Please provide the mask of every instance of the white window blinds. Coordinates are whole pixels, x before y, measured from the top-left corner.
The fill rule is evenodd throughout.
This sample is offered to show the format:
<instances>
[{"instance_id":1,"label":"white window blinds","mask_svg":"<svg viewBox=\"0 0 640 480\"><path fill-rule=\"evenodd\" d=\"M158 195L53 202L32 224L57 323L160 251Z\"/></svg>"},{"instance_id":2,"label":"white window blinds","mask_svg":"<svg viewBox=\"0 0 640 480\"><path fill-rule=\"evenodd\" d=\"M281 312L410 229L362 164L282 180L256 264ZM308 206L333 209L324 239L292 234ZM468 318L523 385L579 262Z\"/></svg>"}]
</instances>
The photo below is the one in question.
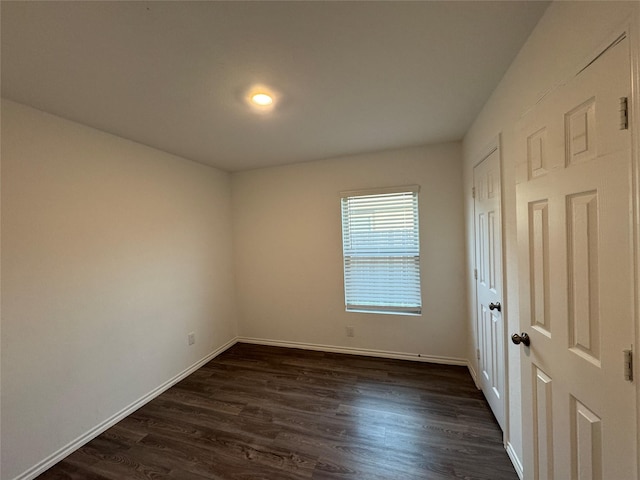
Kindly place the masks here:
<instances>
[{"instance_id":1,"label":"white window blinds","mask_svg":"<svg viewBox=\"0 0 640 480\"><path fill-rule=\"evenodd\" d=\"M421 314L420 259L419 242L418 198L419 186L373 192L346 192L342 194L342 223L345 293L346 310L351 311L416 314Z\"/></svg>"}]
</instances>

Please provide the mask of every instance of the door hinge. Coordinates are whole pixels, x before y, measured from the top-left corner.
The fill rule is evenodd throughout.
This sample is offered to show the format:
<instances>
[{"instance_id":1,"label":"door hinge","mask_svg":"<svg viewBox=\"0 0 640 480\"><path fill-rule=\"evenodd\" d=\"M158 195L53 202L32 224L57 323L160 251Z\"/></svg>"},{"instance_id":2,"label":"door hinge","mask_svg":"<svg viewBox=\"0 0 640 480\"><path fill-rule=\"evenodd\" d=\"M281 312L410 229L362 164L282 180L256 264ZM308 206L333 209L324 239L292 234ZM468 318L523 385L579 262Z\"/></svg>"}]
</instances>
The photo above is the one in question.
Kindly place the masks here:
<instances>
[{"instance_id":1,"label":"door hinge","mask_svg":"<svg viewBox=\"0 0 640 480\"><path fill-rule=\"evenodd\" d=\"M478 347L476 350L476 355L478 362L480 359L480 350Z\"/></svg>"},{"instance_id":2,"label":"door hinge","mask_svg":"<svg viewBox=\"0 0 640 480\"><path fill-rule=\"evenodd\" d=\"M624 376L626 381L633 382L633 353L631 349L627 350L624 350Z\"/></svg>"},{"instance_id":3,"label":"door hinge","mask_svg":"<svg viewBox=\"0 0 640 480\"><path fill-rule=\"evenodd\" d=\"M476 191L475 187L472 187L472 197L474 200L476 195Z\"/></svg>"},{"instance_id":4,"label":"door hinge","mask_svg":"<svg viewBox=\"0 0 640 480\"><path fill-rule=\"evenodd\" d=\"M619 107L620 115L620 130L624 130L628 129L629 125L628 110L628 101L627 97L620 97L620 109Z\"/></svg>"},{"instance_id":5,"label":"door hinge","mask_svg":"<svg viewBox=\"0 0 640 480\"><path fill-rule=\"evenodd\" d=\"M474 269L474 279L476 279L477 281L478 277L478 273L477 269Z\"/></svg>"}]
</instances>

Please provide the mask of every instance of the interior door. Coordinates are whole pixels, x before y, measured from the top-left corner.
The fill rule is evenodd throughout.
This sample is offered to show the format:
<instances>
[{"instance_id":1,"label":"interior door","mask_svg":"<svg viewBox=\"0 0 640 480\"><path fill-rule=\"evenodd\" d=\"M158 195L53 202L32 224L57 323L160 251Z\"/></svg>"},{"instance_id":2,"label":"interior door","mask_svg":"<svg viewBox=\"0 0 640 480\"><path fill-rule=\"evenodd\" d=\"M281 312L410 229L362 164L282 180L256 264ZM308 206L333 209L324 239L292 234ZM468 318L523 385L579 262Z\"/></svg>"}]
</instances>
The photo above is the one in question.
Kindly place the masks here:
<instances>
[{"instance_id":1,"label":"interior door","mask_svg":"<svg viewBox=\"0 0 640 480\"><path fill-rule=\"evenodd\" d=\"M504 356L505 334L502 310L502 283L501 200L500 165L499 152L496 148L474 168L474 213L475 219L476 279L476 294L479 379L481 388L500 426L504 430L505 407L504 392L505 363Z\"/></svg>"},{"instance_id":2,"label":"interior door","mask_svg":"<svg viewBox=\"0 0 640 480\"><path fill-rule=\"evenodd\" d=\"M637 479L635 386L624 378L623 350L631 349L634 336L631 195L631 131L625 127L620 98L630 96L629 41L622 36L575 77L550 93L522 118L516 127L521 160L518 165L517 206L521 332L529 334L530 346L516 336L521 351L522 381L524 467L526 479L627 480Z\"/></svg>"}]
</instances>

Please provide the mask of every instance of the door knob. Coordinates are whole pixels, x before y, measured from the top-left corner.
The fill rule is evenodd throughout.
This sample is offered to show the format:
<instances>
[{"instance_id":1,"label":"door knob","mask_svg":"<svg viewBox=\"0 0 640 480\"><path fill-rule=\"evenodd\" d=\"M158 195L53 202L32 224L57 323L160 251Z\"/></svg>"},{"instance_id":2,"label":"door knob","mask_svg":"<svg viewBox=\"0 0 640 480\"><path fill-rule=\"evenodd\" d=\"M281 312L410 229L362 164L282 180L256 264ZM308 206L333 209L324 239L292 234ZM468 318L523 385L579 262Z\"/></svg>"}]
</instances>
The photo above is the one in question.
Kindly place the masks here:
<instances>
[{"instance_id":1,"label":"door knob","mask_svg":"<svg viewBox=\"0 0 640 480\"><path fill-rule=\"evenodd\" d=\"M530 338L527 333L524 332L520 334L520 335L516 333L511 336L511 339L514 344L518 345L522 343L526 346L530 346Z\"/></svg>"},{"instance_id":2,"label":"door knob","mask_svg":"<svg viewBox=\"0 0 640 480\"><path fill-rule=\"evenodd\" d=\"M501 312L501 303L499 302L495 302L497 303L490 303L489 305L489 309L492 310L496 309L497 310L500 312Z\"/></svg>"}]
</instances>

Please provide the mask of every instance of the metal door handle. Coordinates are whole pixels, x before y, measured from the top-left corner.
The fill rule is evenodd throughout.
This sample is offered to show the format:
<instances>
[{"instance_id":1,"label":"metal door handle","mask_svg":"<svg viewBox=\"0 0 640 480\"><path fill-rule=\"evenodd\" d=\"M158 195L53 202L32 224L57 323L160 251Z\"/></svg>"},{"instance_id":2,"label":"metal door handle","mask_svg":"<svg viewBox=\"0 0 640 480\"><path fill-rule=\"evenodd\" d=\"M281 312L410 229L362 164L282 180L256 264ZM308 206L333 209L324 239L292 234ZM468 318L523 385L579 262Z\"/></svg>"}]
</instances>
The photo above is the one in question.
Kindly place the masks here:
<instances>
[{"instance_id":1,"label":"metal door handle","mask_svg":"<svg viewBox=\"0 0 640 480\"><path fill-rule=\"evenodd\" d=\"M526 346L530 346L530 338L526 332L522 332L520 335L516 333L511 336L511 339L514 344L518 345L522 343Z\"/></svg>"},{"instance_id":2,"label":"metal door handle","mask_svg":"<svg viewBox=\"0 0 640 480\"><path fill-rule=\"evenodd\" d=\"M489 309L492 310L496 309L497 310L500 312L501 312L501 303L499 302L495 302L497 303L490 303L489 305Z\"/></svg>"}]
</instances>

